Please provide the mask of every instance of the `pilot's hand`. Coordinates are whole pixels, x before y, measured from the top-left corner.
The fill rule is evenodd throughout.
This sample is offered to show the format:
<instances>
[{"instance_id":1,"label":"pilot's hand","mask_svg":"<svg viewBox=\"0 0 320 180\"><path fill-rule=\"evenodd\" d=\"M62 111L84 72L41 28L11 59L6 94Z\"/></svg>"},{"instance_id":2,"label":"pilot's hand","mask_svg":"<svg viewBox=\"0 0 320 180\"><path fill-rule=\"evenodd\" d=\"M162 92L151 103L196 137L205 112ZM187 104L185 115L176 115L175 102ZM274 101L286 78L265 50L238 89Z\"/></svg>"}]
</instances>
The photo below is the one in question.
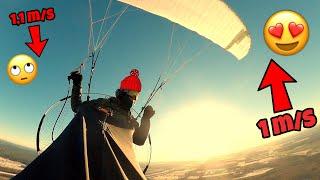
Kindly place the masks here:
<instances>
[{"instance_id":1,"label":"pilot's hand","mask_svg":"<svg viewBox=\"0 0 320 180\"><path fill-rule=\"evenodd\" d=\"M73 71L73 73L72 71L68 77L68 80L71 80L69 79L73 80L73 83L76 84L80 84L82 80L82 78L83 78L81 73L78 71Z\"/></svg>"},{"instance_id":2,"label":"pilot's hand","mask_svg":"<svg viewBox=\"0 0 320 180\"><path fill-rule=\"evenodd\" d=\"M153 108L151 107L153 106L148 105L145 109L143 115L143 117L141 118L146 119L150 119L154 116L155 112Z\"/></svg>"}]
</instances>

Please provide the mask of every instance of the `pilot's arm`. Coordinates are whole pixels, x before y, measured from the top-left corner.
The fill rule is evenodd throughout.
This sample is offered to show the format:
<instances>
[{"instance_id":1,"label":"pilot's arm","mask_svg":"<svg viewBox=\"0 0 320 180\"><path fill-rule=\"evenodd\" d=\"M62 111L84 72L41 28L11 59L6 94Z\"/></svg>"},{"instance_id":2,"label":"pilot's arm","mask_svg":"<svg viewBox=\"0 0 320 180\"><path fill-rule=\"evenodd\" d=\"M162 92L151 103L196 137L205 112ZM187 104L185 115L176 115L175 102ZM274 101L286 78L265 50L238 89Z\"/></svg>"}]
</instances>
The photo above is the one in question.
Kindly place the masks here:
<instances>
[{"instance_id":1,"label":"pilot's arm","mask_svg":"<svg viewBox=\"0 0 320 180\"><path fill-rule=\"evenodd\" d=\"M155 114L155 112L151 106L147 106L144 111L143 117L142 117L140 126L139 127L135 129L133 136L133 140L134 144L141 146L144 144L148 136L150 128L150 121L151 117Z\"/></svg>"},{"instance_id":2,"label":"pilot's arm","mask_svg":"<svg viewBox=\"0 0 320 180\"><path fill-rule=\"evenodd\" d=\"M71 98L71 108L73 112L77 113L78 111L79 106L82 102L81 95L82 92L81 87L82 76L80 72L79 71L75 71L73 72L72 72L68 78L68 79L72 79L73 83Z\"/></svg>"}]
</instances>

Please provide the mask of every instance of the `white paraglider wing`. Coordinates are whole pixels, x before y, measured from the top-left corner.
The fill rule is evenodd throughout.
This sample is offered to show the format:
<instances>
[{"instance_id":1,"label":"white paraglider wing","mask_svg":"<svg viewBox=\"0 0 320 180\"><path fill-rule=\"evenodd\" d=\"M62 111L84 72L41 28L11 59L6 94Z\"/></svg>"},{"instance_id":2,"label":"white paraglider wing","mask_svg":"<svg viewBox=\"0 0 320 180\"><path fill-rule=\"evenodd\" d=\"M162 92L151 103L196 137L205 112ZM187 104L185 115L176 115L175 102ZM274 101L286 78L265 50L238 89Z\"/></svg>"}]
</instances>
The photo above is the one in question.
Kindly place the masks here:
<instances>
[{"instance_id":1,"label":"white paraglider wing","mask_svg":"<svg viewBox=\"0 0 320 180\"><path fill-rule=\"evenodd\" d=\"M228 7L228 5L221 0L119 0L119 1L144 10L167 19L195 32L217 44L231 53L240 60L247 55L251 45L251 39L246 27L234 11Z\"/></svg>"}]
</instances>

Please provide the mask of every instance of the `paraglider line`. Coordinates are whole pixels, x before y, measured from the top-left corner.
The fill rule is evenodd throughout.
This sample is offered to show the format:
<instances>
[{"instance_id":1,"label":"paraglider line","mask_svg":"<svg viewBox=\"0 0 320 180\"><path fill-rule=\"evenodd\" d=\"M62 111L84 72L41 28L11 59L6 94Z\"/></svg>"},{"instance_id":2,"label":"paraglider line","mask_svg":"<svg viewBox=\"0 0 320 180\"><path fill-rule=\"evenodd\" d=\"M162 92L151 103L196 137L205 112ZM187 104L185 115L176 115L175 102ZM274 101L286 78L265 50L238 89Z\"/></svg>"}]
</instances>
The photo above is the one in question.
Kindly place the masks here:
<instances>
[{"instance_id":1,"label":"paraglider line","mask_svg":"<svg viewBox=\"0 0 320 180\"><path fill-rule=\"evenodd\" d=\"M93 25L97 23L99 23L105 20L107 20L119 15L120 14L123 12L119 12L117 13L116 13L107 17L93 22ZM143 12L139 9L134 9L133 10L129 10L125 11L128 13L129 12L134 12L138 11Z\"/></svg>"},{"instance_id":2,"label":"paraglider line","mask_svg":"<svg viewBox=\"0 0 320 180\"><path fill-rule=\"evenodd\" d=\"M104 17L101 24L97 40L96 45L97 46L99 40L102 32L103 27L104 29L105 23L107 19L106 17L108 16L109 10L111 6L112 2L112 0L109 0L108 6L107 6Z\"/></svg>"},{"instance_id":3,"label":"paraglider line","mask_svg":"<svg viewBox=\"0 0 320 180\"><path fill-rule=\"evenodd\" d=\"M89 6L89 36L88 51L88 55L89 57L90 51L91 53L94 48L92 46L94 43L93 28L93 24L92 9L91 0L88 0Z\"/></svg>"},{"instance_id":4,"label":"paraglider line","mask_svg":"<svg viewBox=\"0 0 320 180\"><path fill-rule=\"evenodd\" d=\"M122 176L123 176L123 179L128 180L128 178L124 172L123 168L122 168L120 163L117 157L114 152L112 147L108 139L108 138L105 133L107 130L107 132L111 138L109 127L108 129L108 127L104 125L105 123L106 122L102 123L102 133L105 139L110 150L111 151L114 158L116 162L116 164L117 164ZM106 127L106 129L105 131L103 127Z\"/></svg>"},{"instance_id":5,"label":"paraglider line","mask_svg":"<svg viewBox=\"0 0 320 180\"><path fill-rule=\"evenodd\" d=\"M88 90L87 101L91 100L90 99L90 94L92 79L94 74L96 63L98 59L100 52L100 50L99 50L96 57L95 57L93 53L92 55L92 63L90 75L88 86Z\"/></svg>"},{"instance_id":6,"label":"paraglider line","mask_svg":"<svg viewBox=\"0 0 320 180\"><path fill-rule=\"evenodd\" d=\"M54 140L54 133L56 125L65 107L67 100L68 99L65 99L62 107L59 113L55 122L51 133L51 138L53 142ZM70 80L69 82L69 86L66 97L70 96L69 95L71 86L70 85Z\"/></svg>"},{"instance_id":7,"label":"paraglider line","mask_svg":"<svg viewBox=\"0 0 320 180\"><path fill-rule=\"evenodd\" d=\"M143 172L145 175L147 171L151 162L152 154L152 145L151 140L151 136L149 133L148 137L149 143L150 147L149 145L150 148L149 159L147 164L143 171Z\"/></svg>"},{"instance_id":8,"label":"paraglider line","mask_svg":"<svg viewBox=\"0 0 320 180\"><path fill-rule=\"evenodd\" d=\"M99 43L98 46L95 47L94 51L96 51L98 49L102 49L102 48L104 45L109 36L110 32L111 33L115 26L118 22L122 16L126 11L128 9L129 5L127 5L121 12L120 16L119 14L118 16L112 25L109 29L105 34Z\"/></svg>"}]
</instances>

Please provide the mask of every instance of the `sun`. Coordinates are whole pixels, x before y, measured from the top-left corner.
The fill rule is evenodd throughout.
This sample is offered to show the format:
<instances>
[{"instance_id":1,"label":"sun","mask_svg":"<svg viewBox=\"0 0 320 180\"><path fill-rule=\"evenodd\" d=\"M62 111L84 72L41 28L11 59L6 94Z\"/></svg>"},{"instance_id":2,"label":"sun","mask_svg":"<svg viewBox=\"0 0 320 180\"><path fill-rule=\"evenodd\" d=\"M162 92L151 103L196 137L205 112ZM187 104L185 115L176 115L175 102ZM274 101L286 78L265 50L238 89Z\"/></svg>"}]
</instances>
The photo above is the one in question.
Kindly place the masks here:
<instances>
[{"instance_id":1,"label":"sun","mask_svg":"<svg viewBox=\"0 0 320 180\"><path fill-rule=\"evenodd\" d=\"M235 152L257 145L261 140L259 132L255 126L255 118L250 117L249 113L245 111L245 108L241 108L234 106L229 103L225 103L211 98L204 98L203 100L187 103L176 110L168 113L163 117L159 117L157 121L159 121L153 128L153 138L154 160L165 161L182 161L186 160L199 161L205 160L211 157L229 154Z\"/></svg>"}]
</instances>

